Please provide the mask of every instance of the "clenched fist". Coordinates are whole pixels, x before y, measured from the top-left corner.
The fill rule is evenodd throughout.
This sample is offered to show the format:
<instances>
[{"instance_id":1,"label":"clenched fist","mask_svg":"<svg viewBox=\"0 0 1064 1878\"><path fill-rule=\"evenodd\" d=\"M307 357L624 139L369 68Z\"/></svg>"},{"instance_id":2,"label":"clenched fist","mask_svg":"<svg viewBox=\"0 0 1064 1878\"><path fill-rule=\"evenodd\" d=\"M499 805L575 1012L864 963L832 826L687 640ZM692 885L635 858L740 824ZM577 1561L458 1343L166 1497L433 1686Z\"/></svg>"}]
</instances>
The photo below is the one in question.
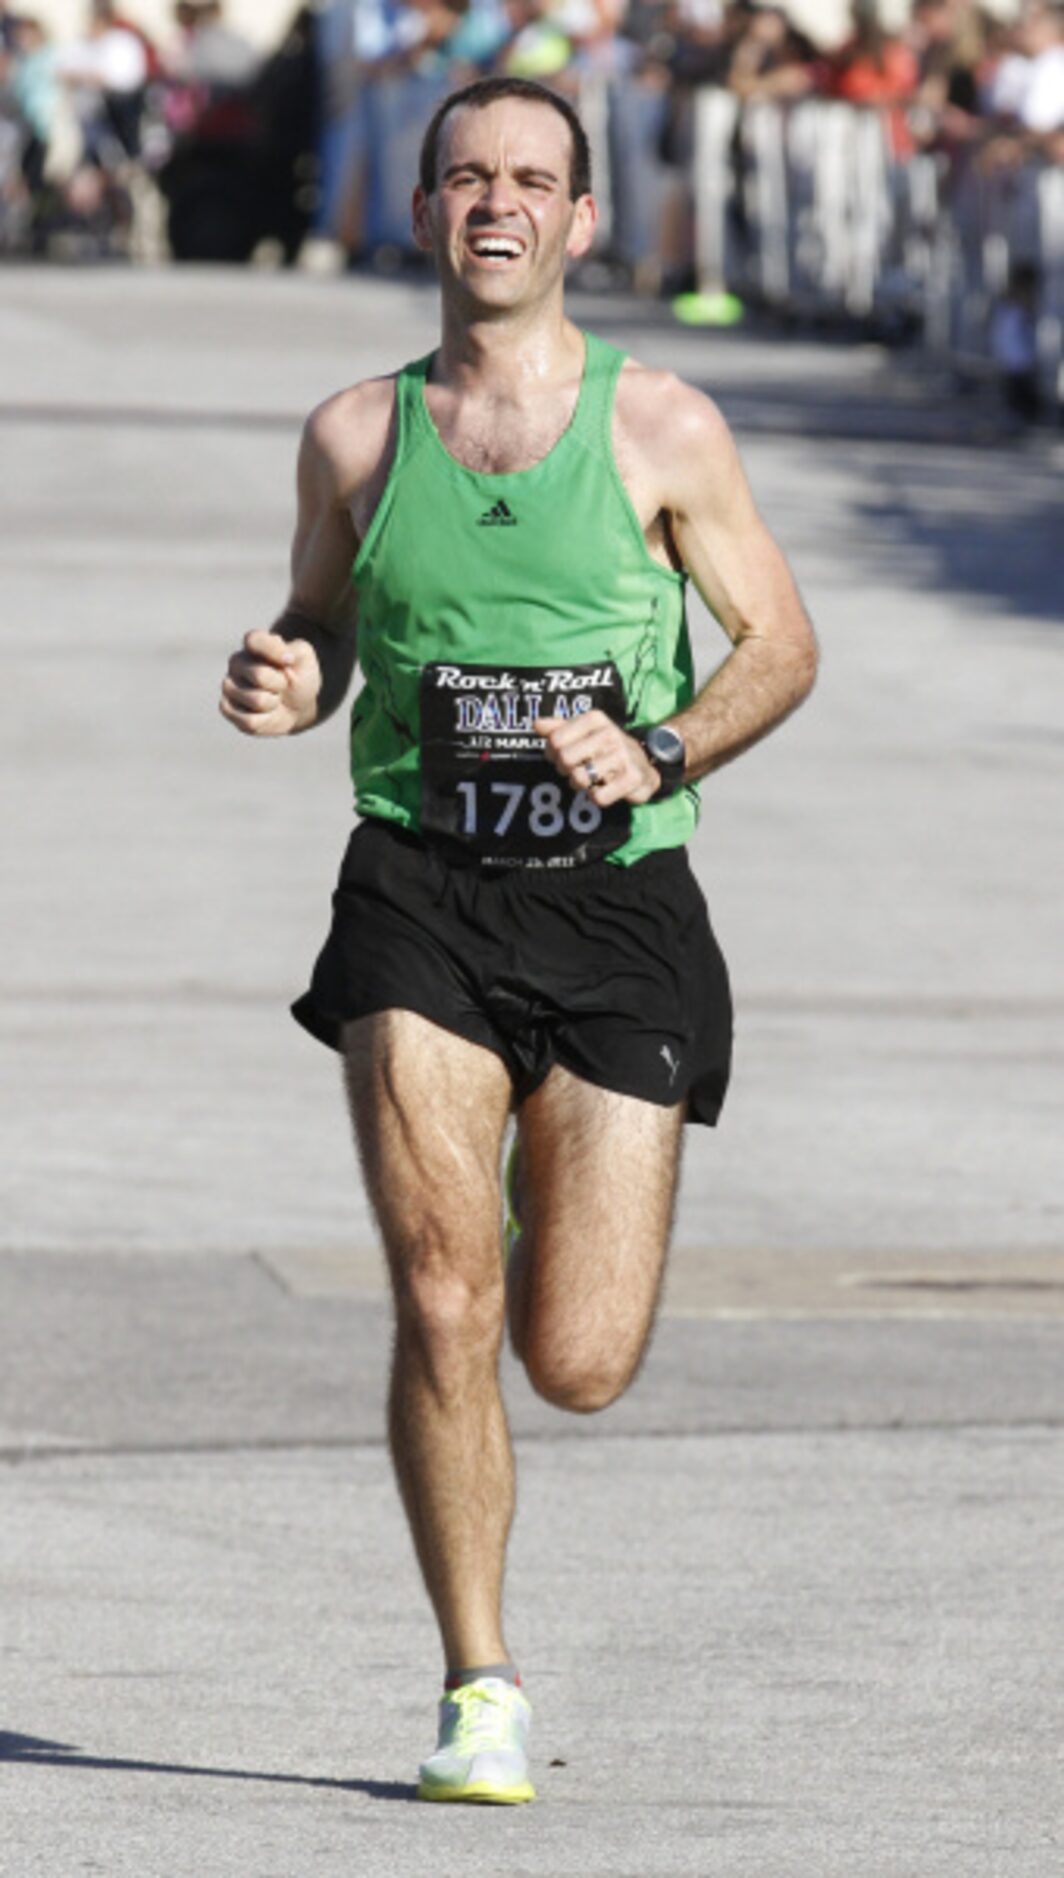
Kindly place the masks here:
<instances>
[{"instance_id":1,"label":"clenched fist","mask_svg":"<svg viewBox=\"0 0 1064 1878\"><path fill-rule=\"evenodd\" d=\"M242 649L232 655L222 684L219 708L222 714L243 733L258 736L280 736L306 728L315 721L322 682L321 666L314 647L304 639L288 641L276 633L256 629L245 636Z\"/></svg>"},{"instance_id":2,"label":"clenched fist","mask_svg":"<svg viewBox=\"0 0 1064 1878\"><path fill-rule=\"evenodd\" d=\"M620 800L636 804L648 802L660 788L660 777L641 746L600 710L593 709L572 718L543 717L535 722L535 730L543 737L546 755L574 790L585 791L597 806L605 808Z\"/></svg>"}]
</instances>

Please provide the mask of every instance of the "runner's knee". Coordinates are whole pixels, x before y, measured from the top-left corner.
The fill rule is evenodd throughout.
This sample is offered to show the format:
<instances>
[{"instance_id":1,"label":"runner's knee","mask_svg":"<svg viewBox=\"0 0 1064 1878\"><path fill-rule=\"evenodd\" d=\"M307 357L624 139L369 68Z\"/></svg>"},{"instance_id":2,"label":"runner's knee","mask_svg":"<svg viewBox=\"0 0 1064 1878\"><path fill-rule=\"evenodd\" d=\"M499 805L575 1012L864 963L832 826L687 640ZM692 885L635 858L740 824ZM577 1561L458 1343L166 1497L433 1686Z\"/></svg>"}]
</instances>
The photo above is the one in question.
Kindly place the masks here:
<instances>
[{"instance_id":1,"label":"runner's knee","mask_svg":"<svg viewBox=\"0 0 1064 1878\"><path fill-rule=\"evenodd\" d=\"M442 1249L434 1248L402 1261L393 1261L393 1282L396 1306L397 1334L400 1345L416 1344L426 1355L434 1368L445 1369L493 1351L499 1343L503 1317L504 1295L501 1274L496 1263L472 1272L450 1260Z\"/></svg>"},{"instance_id":2,"label":"runner's knee","mask_svg":"<svg viewBox=\"0 0 1064 1878\"><path fill-rule=\"evenodd\" d=\"M579 1353L545 1349L529 1338L522 1357L530 1380L537 1393L554 1406L572 1413L591 1414L606 1409L623 1394L632 1379L637 1364L600 1351L587 1358Z\"/></svg>"}]
</instances>

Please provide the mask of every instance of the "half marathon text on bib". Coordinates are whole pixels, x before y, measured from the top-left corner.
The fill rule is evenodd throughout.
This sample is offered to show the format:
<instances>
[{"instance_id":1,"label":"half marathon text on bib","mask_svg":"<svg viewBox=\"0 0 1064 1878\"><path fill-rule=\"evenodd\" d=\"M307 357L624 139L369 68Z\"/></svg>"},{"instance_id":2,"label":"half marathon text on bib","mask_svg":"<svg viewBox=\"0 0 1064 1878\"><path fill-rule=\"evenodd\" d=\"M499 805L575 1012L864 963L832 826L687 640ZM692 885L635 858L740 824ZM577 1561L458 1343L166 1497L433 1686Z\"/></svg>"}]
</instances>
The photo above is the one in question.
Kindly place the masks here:
<instances>
[{"instance_id":1,"label":"half marathon text on bib","mask_svg":"<svg viewBox=\"0 0 1064 1878\"><path fill-rule=\"evenodd\" d=\"M422 781L421 827L425 835L445 836L485 860L500 864L532 866L574 866L604 855L623 844L630 832L630 806L622 801L602 810L585 792L576 792L551 765L533 725L541 717L576 717L597 708L622 727L625 721L625 693L617 667L609 661L596 664L508 667L438 662L425 665L420 682Z\"/></svg>"}]
</instances>

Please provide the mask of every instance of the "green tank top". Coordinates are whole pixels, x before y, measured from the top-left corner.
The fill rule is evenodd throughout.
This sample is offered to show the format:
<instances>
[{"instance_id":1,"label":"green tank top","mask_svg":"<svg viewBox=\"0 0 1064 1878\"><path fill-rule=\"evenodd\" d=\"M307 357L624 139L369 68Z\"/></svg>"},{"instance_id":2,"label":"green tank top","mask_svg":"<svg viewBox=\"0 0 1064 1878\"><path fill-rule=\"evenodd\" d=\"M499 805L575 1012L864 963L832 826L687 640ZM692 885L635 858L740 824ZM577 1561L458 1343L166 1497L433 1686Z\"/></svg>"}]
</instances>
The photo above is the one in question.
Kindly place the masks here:
<instances>
[{"instance_id":1,"label":"green tank top","mask_svg":"<svg viewBox=\"0 0 1064 1878\"><path fill-rule=\"evenodd\" d=\"M698 815L697 790L687 787L665 802L600 811L547 765L530 723L539 714L571 716L597 706L626 726L656 723L688 704L694 687L684 604L686 576L655 563L614 460L610 436L613 404L624 353L588 334L584 373L573 420L547 456L529 469L498 475L469 470L447 452L431 420L424 395L432 355L398 374L396 455L379 504L354 564L362 686L351 710L351 761L358 814L388 820L502 864L572 865L603 854L620 865L688 840Z\"/></svg>"}]
</instances>

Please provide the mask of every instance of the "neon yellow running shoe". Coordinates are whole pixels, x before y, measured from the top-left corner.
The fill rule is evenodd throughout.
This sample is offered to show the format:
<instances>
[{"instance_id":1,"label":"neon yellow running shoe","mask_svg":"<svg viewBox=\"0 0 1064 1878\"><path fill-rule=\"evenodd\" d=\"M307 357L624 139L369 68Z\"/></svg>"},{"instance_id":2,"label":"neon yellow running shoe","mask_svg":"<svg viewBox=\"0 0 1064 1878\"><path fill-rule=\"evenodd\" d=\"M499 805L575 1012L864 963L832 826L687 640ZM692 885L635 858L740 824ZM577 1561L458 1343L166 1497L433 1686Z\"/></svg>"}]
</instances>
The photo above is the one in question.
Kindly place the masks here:
<instances>
[{"instance_id":1,"label":"neon yellow running shoe","mask_svg":"<svg viewBox=\"0 0 1064 1878\"><path fill-rule=\"evenodd\" d=\"M678 295L671 301L672 313L683 324L693 326L731 327L742 322L745 312L743 302L736 296L727 291L705 292L694 291Z\"/></svg>"},{"instance_id":2,"label":"neon yellow running shoe","mask_svg":"<svg viewBox=\"0 0 1064 1878\"><path fill-rule=\"evenodd\" d=\"M437 1751L421 1765L418 1795L421 1800L517 1804L536 1798L528 1773L527 1742L531 1718L530 1706L520 1689L501 1678L486 1677L445 1693L441 1703Z\"/></svg>"},{"instance_id":3,"label":"neon yellow running shoe","mask_svg":"<svg viewBox=\"0 0 1064 1878\"><path fill-rule=\"evenodd\" d=\"M503 1233L503 1255L504 1265L508 1262L519 1240L522 1228L517 1209L516 1193L519 1149L519 1143L515 1138L508 1153L504 1174L504 1199L505 1215Z\"/></svg>"}]
</instances>

